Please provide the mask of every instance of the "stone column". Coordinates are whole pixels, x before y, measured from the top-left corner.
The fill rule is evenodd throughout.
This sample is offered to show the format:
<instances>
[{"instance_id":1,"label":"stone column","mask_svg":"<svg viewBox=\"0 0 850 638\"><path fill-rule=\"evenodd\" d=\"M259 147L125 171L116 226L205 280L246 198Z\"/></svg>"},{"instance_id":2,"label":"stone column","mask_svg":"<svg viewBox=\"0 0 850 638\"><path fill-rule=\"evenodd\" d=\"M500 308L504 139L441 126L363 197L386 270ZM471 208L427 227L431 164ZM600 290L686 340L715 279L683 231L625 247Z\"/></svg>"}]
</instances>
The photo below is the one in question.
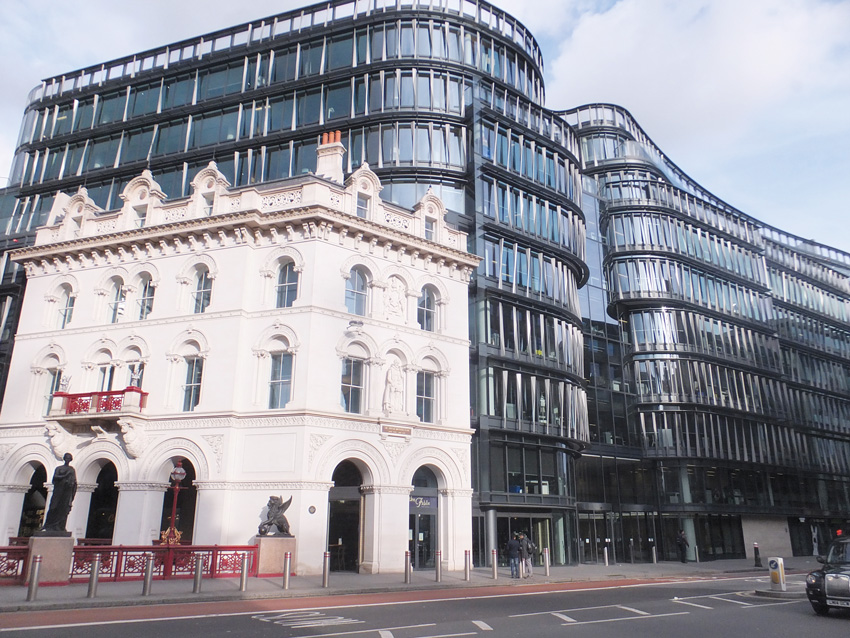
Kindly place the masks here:
<instances>
[{"instance_id":1,"label":"stone column","mask_svg":"<svg viewBox=\"0 0 850 638\"><path fill-rule=\"evenodd\" d=\"M149 545L154 541L158 541L165 493L169 486L169 483L147 482L118 482L119 494L113 538L113 544L136 545Z\"/></svg>"},{"instance_id":2,"label":"stone column","mask_svg":"<svg viewBox=\"0 0 850 638\"><path fill-rule=\"evenodd\" d=\"M93 493L97 486L96 484L78 484L76 494L72 504L72 508L66 524L66 528L75 539L84 538L87 530L88 519L92 493Z\"/></svg>"},{"instance_id":3,"label":"stone column","mask_svg":"<svg viewBox=\"0 0 850 638\"><path fill-rule=\"evenodd\" d=\"M409 501L412 485L400 486L365 486L361 488L363 495L363 526L362 533L363 556L360 568L361 573L383 573L404 572L404 553L408 548L409 510Z\"/></svg>"},{"instance_id":4,"label":"stone column","mask_svg":"<svg viewBox=\"0 0 850 638\"><path fill-rule=\"evenodd\" d=\"M0 545L8 545L10 538L18 535L25 496L30 489L30 485L24 485L6 484L0 486Z\"/></svg>"},{"instance_id":5,"label":"stone column","mask_svg":"<svg viewBox=\"0 0 850 638\"><path fill-rule=\"evenodd\" d=\"M444 567L449 571L457 571L464 569L465 550L472 550L472 531L469 523L472 519L472 497L473 491L469 489L440 489L439 494L438 522L439 534L437 548L442 550L442 556Z\"/></svg>"}]
</instances>

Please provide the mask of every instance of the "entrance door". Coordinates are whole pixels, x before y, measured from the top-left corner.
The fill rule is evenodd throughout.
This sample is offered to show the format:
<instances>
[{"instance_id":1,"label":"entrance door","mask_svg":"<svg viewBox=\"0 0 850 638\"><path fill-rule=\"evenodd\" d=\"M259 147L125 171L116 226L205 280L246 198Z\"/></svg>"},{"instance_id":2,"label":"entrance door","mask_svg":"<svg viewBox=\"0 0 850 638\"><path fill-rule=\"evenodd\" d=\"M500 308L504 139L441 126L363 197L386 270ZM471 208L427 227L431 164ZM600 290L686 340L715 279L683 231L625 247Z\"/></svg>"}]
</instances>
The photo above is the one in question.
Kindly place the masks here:
<instances>
[{"instance_id":1,"label":"entrance door","mask_svg":"<svg viewBox=\"0 0 850 638\"><path fill-rule=\"evenodd\" d=\"M411 555L412 567L417 570L435 567L436 515L417 513L409 515L409 548Z\"/></svg>"},{"instance_id":2,"label":"entrance door","mask_svg":"<svg viewBox=\"0 0 850 638\"><path fill-rule=\"evenodd\" d=\"M411 554L411 562L414 569L434 568L435 564L435 553L437 544L438 483L435 475L428 467L422 466L415 472L412 480L413 488L409 501L409 550Z\"/></svg>"},{"instance_id":3,"label":"entrance door","mask_svg":"<svg viewBox=\"0 0 850 638\"><path fill-rule=\"evenodd\" d=\"M331 556L331 571L358 571L360 562L361 530L361 498L360 487L362 483L362 475L352 461L344 461L336 467L332 477L335 486L329 491L329 511L327 549Z\"/></svg>"}]
</instances>

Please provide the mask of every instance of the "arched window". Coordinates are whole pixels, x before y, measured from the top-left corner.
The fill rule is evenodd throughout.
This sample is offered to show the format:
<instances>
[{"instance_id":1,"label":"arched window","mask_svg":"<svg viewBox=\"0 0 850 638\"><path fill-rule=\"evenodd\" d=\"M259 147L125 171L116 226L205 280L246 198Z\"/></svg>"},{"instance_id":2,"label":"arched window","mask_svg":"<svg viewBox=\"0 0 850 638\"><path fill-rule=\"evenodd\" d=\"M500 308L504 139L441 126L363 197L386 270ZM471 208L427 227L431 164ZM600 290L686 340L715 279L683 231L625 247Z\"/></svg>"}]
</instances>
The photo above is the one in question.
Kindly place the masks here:
<instances>
[{"instance_id":1,"label":"arched window","mask_svg":"<svg viewBox=\"0 0 850 638\"><path fill-rule=\"evenodd\" d=\"M189 412L193 410L199 403L204 361L200 356L193 355L186 357L186 372L185 383L183 387L183 411Z\"/></svg>"},{"instance_id":2,"label":"arched window","mask_svg":"<svg viewBox=\"0 0 850 638\"><path fill-rule=\"evenodd\" d=\"M108 307L108 321L111 323L117 323L123 315L125 310L125 305L126 293L123 280L118 277L111 279L110 300Z\"/></svg>"},{"instance_id":3,"label":"arched window","mask_svg":"<svg viewBox=\"0 0 850 638\"><path fill-rule=\"evenodd\" d=\"M290 308L297 297L298 287L298 273L293 262L289 261L280 264L278 271L278 278L276 286L276 308Z\"/></svg>"},{"instance_id":4,"label":"arched window","mask_svg":"<svg viewBox=\"0 0 850 638\"><path fill-rule=\"evenodd\" d=\"M346 282L345 304L348 312L355 315L366 316L368 296L368 277L364 269L360 267L355 267L350 270L350 275Z\"/></svg>"},{"instance_id":5,"label":"arched window","mask_svg":"<svg viewBox=\"0 0 850 638\"><path fill-rule=\"evenodd\" d=\"M364 380L364 362L362 359L347 357L342 360L341 391L341 404L345 412L358 414L362 413L363 408Z\"/></svg>"},{"instance_id":6,"label":"arched window","mask_svg":"<svg viewBox=\"0 0 850 638\"><path fill-rule=\"evenodd\" d=\"M95 390L99 392L107 392L112 390L115 377L116 368L112 360L112 355L107 351L100 351L96 356L97 375L95 385Z\"/></svg>"},{"instance_id":7,"label":"arched window","mask_svg":"<svg viewBox=\"0 0 850 638\"><path fill-rule=\"evenodd\" d=\"M69 285L66 284L61 286L60 296L59 317L59 321L58 322L59 328L64 328L71 322L75 303L75 296L72 289Z\"/></svg>"},{"instance_id":8,"label":"arched window","mask_svg":"<svg viewBox=\"0 0 850 638\"><path fill-rule=\"evenodd\" d=\"M284 408L291 398L292 370L293 358L291 354L283 352L273 352L271 355L271 368L269 386L269 409L275 409Z\"/></svg>"},{"instance_id":9,"label":"arched window","mask_svg":"<svg viewBox=\"0 0 850 638\"><path fill-rule=\"evenodd\" d=\"M436 294L431 287L427 286L422 289L421 295L418 301L417 312L417 319L420 329L427 331L434 331L436 326Z\"/></svg>"},{"instance_id":10,"label":"arched window","mask_svg":"<svg viewBox=\"0 0 850 638\"><path fill-rule=\"evenodd\" d=\"M209 271L204 265L197 268L195 276L195 288L193 292L193 312L196 314L204 313L211 301L212 281Z\"/></svg>"},{"instance_id":11,"label":"arched window","mask_svg":"<svg viewBox=\"0 0 850 638\"><path fill-rule=\"evenodd\" d=\"M155 289L150 275L146 274L142 275L139 285L139 295L137 300L138 310L138 319L143 320L147 318L153 308Z\"/></svg>"},{"instance_id":12,"label":"arched window","mask_svg":"<svg viewBox=\"0 0 850 638\"><path fill-rule=\"evenodd\" d=\"M51 358L46 367L48 378L47 392L45 406L45 415L49 414L52 408L53 398L54 394L62 389L62 371L57 360Z\"/></svg>"}]
</instances>

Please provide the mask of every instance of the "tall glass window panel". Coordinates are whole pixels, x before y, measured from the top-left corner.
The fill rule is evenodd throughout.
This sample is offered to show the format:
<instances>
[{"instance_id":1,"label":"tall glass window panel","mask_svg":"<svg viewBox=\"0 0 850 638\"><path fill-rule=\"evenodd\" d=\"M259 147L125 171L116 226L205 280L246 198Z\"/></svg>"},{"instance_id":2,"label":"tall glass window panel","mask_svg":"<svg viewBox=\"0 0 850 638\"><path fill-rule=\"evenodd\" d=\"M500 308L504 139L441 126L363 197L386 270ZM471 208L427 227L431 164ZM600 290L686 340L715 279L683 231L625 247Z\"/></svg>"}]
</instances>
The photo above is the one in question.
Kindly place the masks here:
<instances>
[{"instance_id":1,"label":"tall glass window panel","mask_svg":"<svg viewBox=\"0 0 850 638\"><path fill-rule=\"evenodd\" d=\"M297 92L296 103L296 122L297 126L301 126L315 124L319 122L321 112L320 108L321 96L320 89L316 88Z\"/></svg>"},{"instance_id":2,"label":"tall glass window panel","mask_svg":"<svg viewBox=\"0 0 850 638\"><path fill-rule=\"evenodd\" d=\"M142 281L139 290L139 297L137 302L138 306L138 319L143 320L148 317L153 308L155 289L152 281L149 277L145 277Z\"/></svg>"},{"instance_id":3,"label":"tall glass window panel","mask_svg":"<svg viewBox=\"0 0 850 638\"><path fill-rule=\"evenodd\" d=\"M119 280L115 280L112 284L111 295L111 300L108 307L108 319L110 323L117 323L122 315L124 314L124 307L126 295L123 282Z\"/></svg>"},{"instance_id":4,"label":"tall glass window panel","mask_svg":"<svg viewBox=\"0 0 850 638\"><path fill-rule=\"evenodd\" d=\"M295 48L279 50L274 52L274 62L272 72L272 83L288 82L295 79L297 52Z\"/></svg>"},{"instance_id":5,"label":"tall glass window panel","mask_svg":"<svg viewBox=\"0 0 850 638\"><path fill-rule=\"evenodd\" d=\"M279 353L271 354L271 369L269 385L269 409L276 409L284 408L290 400L292 379L292 355L287 353Z\"/></svg>"},{"instance_id":6,"label":"tall glass window panel","mask_svg":"<svg viewBox=\"0 0 850 638\"><path fill-rule=\"evenodd\" d=\"M114 382L115 367L110 364L105 364L98 367L96 386L96 390L99 392L108 392L112 390L113 380Z\"/></svg>"},{"instance_id":7,"label":"tall glass window panel","mask_svg":"<svg viewBox=\"0 0 850 638\"><path fill-rule=\"evenodd\" d=\"M203 359L199 357L190 357L186 359L186 372L185 383L183 389L183 412L189 412L193 411L199 402L203 371Z\"/></svg>"},{"instance_id":8,"label":"tall glass window panel","mask_svg":"<svg viewBox=\"0 0 850 638\"><path fill-rule=\"evenodd\" d=\"M353 46L352 35L338 36L328 43L327 59L327 66L328 70L350 67L352 66Z\"/></svg>"},{"instance_id":9,"label":"tall glass window panel","mask_svg":"<svg viewBox=\"0 0 850 638\"><path fill-rule=\"evenodd\" d=\"M64 328L71 322L75 303L75 297L72 290L69 286L63 286L60 299L59 318L59 328Z\"/></svg>"},{"instance_id":10,"label":"tall glass window panel","mask_svg":"<svg viewBox=\"0 0 850 638\"><path fill-rule=\"evenodd\" d=\"M342 362L341 387L341 393L340 402L345 412L358 414L362 412L363 405L362 404L364 384L363 379L363 361L359 359L349 358L345 358Z\"/></svg>"},{"instance_id":11,"label":"tall glass window panel","mask_svg":"<svg viewBox=\"0 0 850 638\"><path fill-rule=\"evenodd\" d=\"M416 403L416 411L417 415L422 422L433 423L435 415L435 375L431 372L422 371L417 374Z\"/></svg>"},{"instance_id":12,"label":"tall glass window panel","mask_svg":"<svg viewBox=\"0 0 850 638\"><path fill-rule=\"evenodd\" d=\"M427 331L434 331L436 322L436 296L433 290L428 287L424 287L418 301L417 314L417 320L421 329Z\"/></svg>"},{"instance_id":13,"label":"tall glass window panel","mask_svg":"<svg viewBox=\"0 0 850 638\"><path fill-rule=\"evenodd\" d=\"M97 125L102 125L122 120L124 116L124 112L126 99L126 94L123 90L122 92L110 94L102 97L98 104L96 111L95 120Z\"/></svg>"},{"instance_id":14,"label":"tall glass window panel","mask_svg":"<svg viewBox=\"0 0 850 638\"><path fill-rule=\"evenodd\" d=\"M368 280L364 271L359 268L354 268L350 271L350 275L346 283L345 300L346 308L349 313L361 316L366 316L367 300Z\"/></svg>"},{"instance_id":15,"label":"tall glass window panel","mask_svg":"<svg viewBox=\"0 0 850 638\"><path fill-rule=\"evenodd\" d=\"M328 121L339 118L349 117L351 109L351 85L349 81L337 83L325 87L325 120Z\"/></svg>"},{"instance_id":16,"label":"tall glass window panel","mask_svg":"<svg viewBox=\"0 0 850 638\"><path fill-rule=\"evenodd\" d=\"M135 87L131 90L128 112L128 117L136 117L156 112L159 101L161 89L160 82L154 84Z\"/></svg>"},{"instance_id":17,"label":"tall glass window panel","mask_svg":"<svg viewBox=\"0 0 850 638\"><path fill-rule=\"evenodd\" d=\"M153 127L149 127L144 129L137 129L126 134L123 142L121 151L120 164L124 164L146 159L149 153L153 136Z\"/></svg>"},{"instance_id":18,"label":"tall glass window panel","mask_svg":"<svg viewBox=\"0 0 850 638\"><path fill-rule=\"evenodd\" d=\"M85 170L94 170L102 168L110 168L114 166L120 139L120 137L110 137L97 140L91 144L85 164Z\"/></svg>"},{"instance_id":19,"label":"tall glass window panel","mask_svg":"<svg viewBox=\"0 0 850 638\"><path fill-rule=\"evenodd\" d=\"M323 45L323 41L318 41L311 44L305 44L301 46L300 58L299 77L305 77L317 74L321 72L321 64Z\"/></svg>"},{"instance_id":20,"label":"tall glass window panel","mask_svg":"<svg viewBox=\"0 0 850 638\"><path fill-rule=\"evenodd\" d=\"M287 262L280 265L278 272L278 278L276 286L276 308L290 308L297 297L298 275L292 262Z\"/></svg>"},{"instance_id":21,"label":"tall glass window panel","mask_svg":"<svg viewBox=\"0 0 850 638\"><path fill-rule=\"evenodd\" d=\"M212 279L208 270L204 268L198 271L195 276L195 289L193 293L193 313L198 314L204 313L211 301Z\"/></svg>"},{"instance_id":22,"label":"tall glass window panel","mask_svg":"<svg viewBox=\"0 0 850 638\"><path fill-rule=\"evenodd\" d=\"M94 109L94 98L89 99L78 103L76 116L74 122L73 131L87 130L91 128L93 123ZM155 111L156 106L154 106Z\"/></svg>"}]
</instances>

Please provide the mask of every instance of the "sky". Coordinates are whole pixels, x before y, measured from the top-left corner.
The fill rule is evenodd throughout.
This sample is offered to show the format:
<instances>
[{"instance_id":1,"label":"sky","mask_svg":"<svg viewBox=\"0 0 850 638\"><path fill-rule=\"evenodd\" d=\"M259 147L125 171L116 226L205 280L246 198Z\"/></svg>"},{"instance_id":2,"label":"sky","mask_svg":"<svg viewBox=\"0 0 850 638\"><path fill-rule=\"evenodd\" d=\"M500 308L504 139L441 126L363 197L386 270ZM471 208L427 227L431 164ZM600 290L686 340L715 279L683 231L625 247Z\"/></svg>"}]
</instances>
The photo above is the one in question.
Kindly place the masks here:
<instances>
[{"instance_id":1,"label":"sky","mask_svg":"<svg viewBox=\"0 0 850 638\"><path fill-rule=\"evenodd\" d=\"M850 188L850 0L496 0L492 3L518 18L536 36L545 57L546 107L563 110L592 102L615 103L628 109L647 134L672 162L711 193L747 214L790 233L850 252L850 197L844 197L842 188ZM3 90L0 94L0 177L8 175L28 92L45 78L310 4L307 0L254 0L244 4L227 0L0 0L4 18L0 26L0 55Z\"/></svg>"}]
</instances>

